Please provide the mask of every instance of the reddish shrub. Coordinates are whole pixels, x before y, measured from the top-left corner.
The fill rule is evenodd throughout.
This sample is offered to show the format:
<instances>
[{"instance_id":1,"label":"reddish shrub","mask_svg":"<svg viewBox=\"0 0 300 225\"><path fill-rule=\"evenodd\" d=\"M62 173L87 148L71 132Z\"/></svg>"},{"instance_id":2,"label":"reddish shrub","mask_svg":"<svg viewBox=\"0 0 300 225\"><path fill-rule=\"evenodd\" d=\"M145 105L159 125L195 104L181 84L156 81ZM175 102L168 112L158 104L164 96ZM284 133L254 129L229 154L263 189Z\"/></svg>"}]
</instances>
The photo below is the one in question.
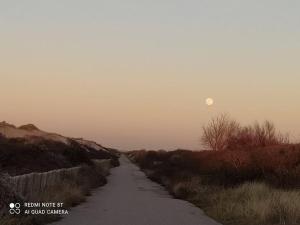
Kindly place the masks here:
<instances>
[{"instance_id":1,"label":"reddish shrub","mask_svg":"<svg viewBox=\"0 0 300 225\"><path fill-rule=\"evenodd\" d=\"M156 176L178 177L179 174L197 174L202 176L204 182L222 185L236 185L248 181L264 181L272 185L279 187L300 187L300 145L279 145L275 146L255 149L247 151L242 150L206 151L197 152L180 150L169 152L156 152L152 151L134 152L131 153L134 157L137 163L144 169L155 170L154 176L159 180Z\"/></svg>"}]
</instances>

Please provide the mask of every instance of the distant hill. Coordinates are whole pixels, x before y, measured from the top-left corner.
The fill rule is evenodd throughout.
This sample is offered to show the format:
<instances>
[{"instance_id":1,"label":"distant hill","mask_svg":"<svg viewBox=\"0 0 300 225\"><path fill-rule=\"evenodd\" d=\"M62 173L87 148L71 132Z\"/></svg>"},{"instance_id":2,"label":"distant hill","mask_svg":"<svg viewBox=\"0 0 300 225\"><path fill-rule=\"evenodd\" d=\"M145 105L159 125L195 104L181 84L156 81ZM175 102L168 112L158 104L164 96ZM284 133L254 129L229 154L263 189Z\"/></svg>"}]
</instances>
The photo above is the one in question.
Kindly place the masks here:
<instances>
[{"instance_id":1,"label":"distant hill","mask_svg":"<svg viewBox=\"0 0 300 225\"><path fill-rule=\"evenodd\" d=\"M0 122L0 172L6 172L12 175L16 175L34 172L43 172L55 169L71 167L82 164L92 164L92 159L112 159L117 164L118 155L116 149L107 148L93 141L85 140L81 138L72 138L61 135L40 130L39 128L32 124L23 125L19 127L5 122Z\"/></svg>"}]
</instances>

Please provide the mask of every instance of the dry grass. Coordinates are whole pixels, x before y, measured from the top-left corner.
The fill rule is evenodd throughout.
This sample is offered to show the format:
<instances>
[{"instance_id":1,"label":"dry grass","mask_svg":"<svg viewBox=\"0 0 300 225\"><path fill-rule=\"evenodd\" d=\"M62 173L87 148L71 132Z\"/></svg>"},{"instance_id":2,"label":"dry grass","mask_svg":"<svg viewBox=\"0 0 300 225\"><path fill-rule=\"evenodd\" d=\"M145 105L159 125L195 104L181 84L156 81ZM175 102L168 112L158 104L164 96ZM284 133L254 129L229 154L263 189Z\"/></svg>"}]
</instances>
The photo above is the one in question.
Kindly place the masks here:
<instances>
[{"instance_id":1,"label":"dry grass","mask_svg":"<svg viewBox=\"0 0 300 225\"><path fill-rule=\"evenodd\" d=\"M175 196L186 199L201 207L210 216L226 225L300 225L300 190L280 190L272 188L262 183L246 183L237 187L229 188L225 188L214 186L201 185L199 178L194 178L184 182L177 183L172 189Z\"/></svg>"},{"instance_id":2,"label":"dry grass","mask_svg":"<svg viewBox=\"0 0 300 225\"><path fill-rule=\"evenodd\" d=\"M32 202L55 202L64 203L63 208L66 209L77 205L85 201L86 196L90 194L91 189L105 184L106 180L104 177L108 175L110 167L110 161L96 161L93 166L84 165L79 168L71 169L63 169L58 171L38 174L25 175L25 179L18 179L20 182L20 189L23 192L31 192L31 194L26 196L26 200ZM40 225L57 220L61 217L49 215L46 216L42 215L28 216L20 215L22 216L5 216L0 218L0 225ZM31 187L26 184L29 183L36 186L29 188ZM44 176L44 180L40 178ZM42 189L41 187L45 183ZM35 190L37 191L30 191Z\"/></svg>"},{"instance_id":3,"label":"dry grass","mask_svg":"<svg viewBox=\"0 0 300 225\"><path fill-rule=\"evenodd\" d=\"M64 208L69 208L77 205L86 200L85 199L86 194L84 188L80 186L73 182L71 182L65 181L60 184L52 187L47 188L44 192L40 194L38 198L40 202L60 202L64 203Z\"/></svg>"},{"instance_id":4,"label":"dry grass","mask_svg":"<svg viewBox=\"0 0 300 225\"><path fill-rule=\"evenodd\" d=\"M71 180L65 180L57 185L46 187L43 192L37 193L33 201L38 202L59 202L64 203L63 208L67 209L71 207L75 206L85 201L86 195L85 191L86 187L82 185L78 185L78 184ZM27 216L23 215L21 216L8 216L0 218L0 224L11 225L37 225L44 224L58 220L61 217L53 215L42 216L44 215Z\"/></svg>"}]
</instances>

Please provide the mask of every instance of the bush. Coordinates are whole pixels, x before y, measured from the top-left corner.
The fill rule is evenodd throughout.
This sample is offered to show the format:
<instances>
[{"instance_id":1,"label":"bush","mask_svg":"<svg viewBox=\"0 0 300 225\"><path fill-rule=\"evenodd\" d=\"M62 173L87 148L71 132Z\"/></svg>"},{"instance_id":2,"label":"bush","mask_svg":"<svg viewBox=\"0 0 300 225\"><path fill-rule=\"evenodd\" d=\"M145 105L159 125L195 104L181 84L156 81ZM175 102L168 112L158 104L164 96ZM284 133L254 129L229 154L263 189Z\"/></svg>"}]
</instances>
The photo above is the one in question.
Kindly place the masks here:
<instances>
[{"instance_id":1,"label":"bush","mask_svg":"<svg viewBox=\"0 0 300 225\"><path fill-rule=\"evenodd\" d=\"M223 150L227 148L228 146L228 142L232 135L239 130L239 124L235 121L231 119L228 115L224 114L223 114L215 118L212 118L208 125L204 126L203 127L203 134L201 138L203 145L208 147L212 149L213 150Z\"/></svg>"},{"instance_id":2,"label":"bush","mask_svg":"<svg viewBox=\"0 0 300 225\"><path fill-rule=\"evenodd\" d=\"M178 150L179 151L154 153L145 151L141 152L129 152L130 158L142 166L148 177L164 185L175 197L187 200L202 208L207 214L225 225L296 225L300 224L300 193L298 188L300 179L299 171L300 153L300 145L287 145L275 147L262 148L251 151L231 151L227 150L219 152L213 151L194 152Z\"/></svg>"},{"instance_id":3,"label":"bush","mask_svg":"<svg viewBox=\"0 0 300 225\"><path fill-rule=\"evenodd\" d=\"M281 145L289 144L289 138L288 134L284 135L277 131L274 124L269 121L265 121L264 123L260 124L256 122L251 126L241 127L232 135L228 139L227 144L228 142L227 149L237 150L235 149L247 150L262 147Z\"/></svg>"},{"instance_id":4,"label":"bush","mask_svg":"<svg viewBox=\"0 0 300 225\"><path fill-rule=\"evenodd\" d=\"M284 135L277 131L274 124L270 121L266 121L260 125L257 121L252 125L246 126L242 126L234 120L225 114L221 114L221 115L211 119L207 125L203 126L203 131L201 139L203 145L213 150L223 150L227 149L236 150L247 150L262 147L272 146L285 144L289 144L289 138L288 134Z\"/></svg>"},{"instance_id":5,"label":"bush","mask_svg":"<svg viewBox=\"0 0 300 225\"><path fill-rule=\"evenodd\" d=\"M182 199L193 199L198 193L198 189L201 184L199 177L192 177L186 180L175 182L171 187L171 191L175 197Z\"/></svg>"}]
</instances>

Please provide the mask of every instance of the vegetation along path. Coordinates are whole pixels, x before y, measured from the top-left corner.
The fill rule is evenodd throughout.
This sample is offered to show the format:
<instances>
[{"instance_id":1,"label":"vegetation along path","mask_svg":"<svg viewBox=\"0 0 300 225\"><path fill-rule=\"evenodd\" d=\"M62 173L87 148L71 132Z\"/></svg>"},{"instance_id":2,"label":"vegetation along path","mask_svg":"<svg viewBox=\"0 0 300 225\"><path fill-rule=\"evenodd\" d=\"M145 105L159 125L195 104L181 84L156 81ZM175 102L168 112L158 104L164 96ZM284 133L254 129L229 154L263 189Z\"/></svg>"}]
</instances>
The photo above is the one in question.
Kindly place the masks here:
<instances>
[{"instance_id":1,"label":"vegetation along path","mask_svg":"<svg viewBox=\"0 0 300 225\"><path fill-rule=\"evenodd\" d=\"M121 166L112 169L111 174L108 178L108 184L98 189L88 201L77 207L73 208L68 216L52 225L217 225L219 224L206 216L200 209L185 201L172 198L163 187L151 181L140 171L138 167L133 164L123 155L120 159Z\"/></svg>"}]
</instances>

